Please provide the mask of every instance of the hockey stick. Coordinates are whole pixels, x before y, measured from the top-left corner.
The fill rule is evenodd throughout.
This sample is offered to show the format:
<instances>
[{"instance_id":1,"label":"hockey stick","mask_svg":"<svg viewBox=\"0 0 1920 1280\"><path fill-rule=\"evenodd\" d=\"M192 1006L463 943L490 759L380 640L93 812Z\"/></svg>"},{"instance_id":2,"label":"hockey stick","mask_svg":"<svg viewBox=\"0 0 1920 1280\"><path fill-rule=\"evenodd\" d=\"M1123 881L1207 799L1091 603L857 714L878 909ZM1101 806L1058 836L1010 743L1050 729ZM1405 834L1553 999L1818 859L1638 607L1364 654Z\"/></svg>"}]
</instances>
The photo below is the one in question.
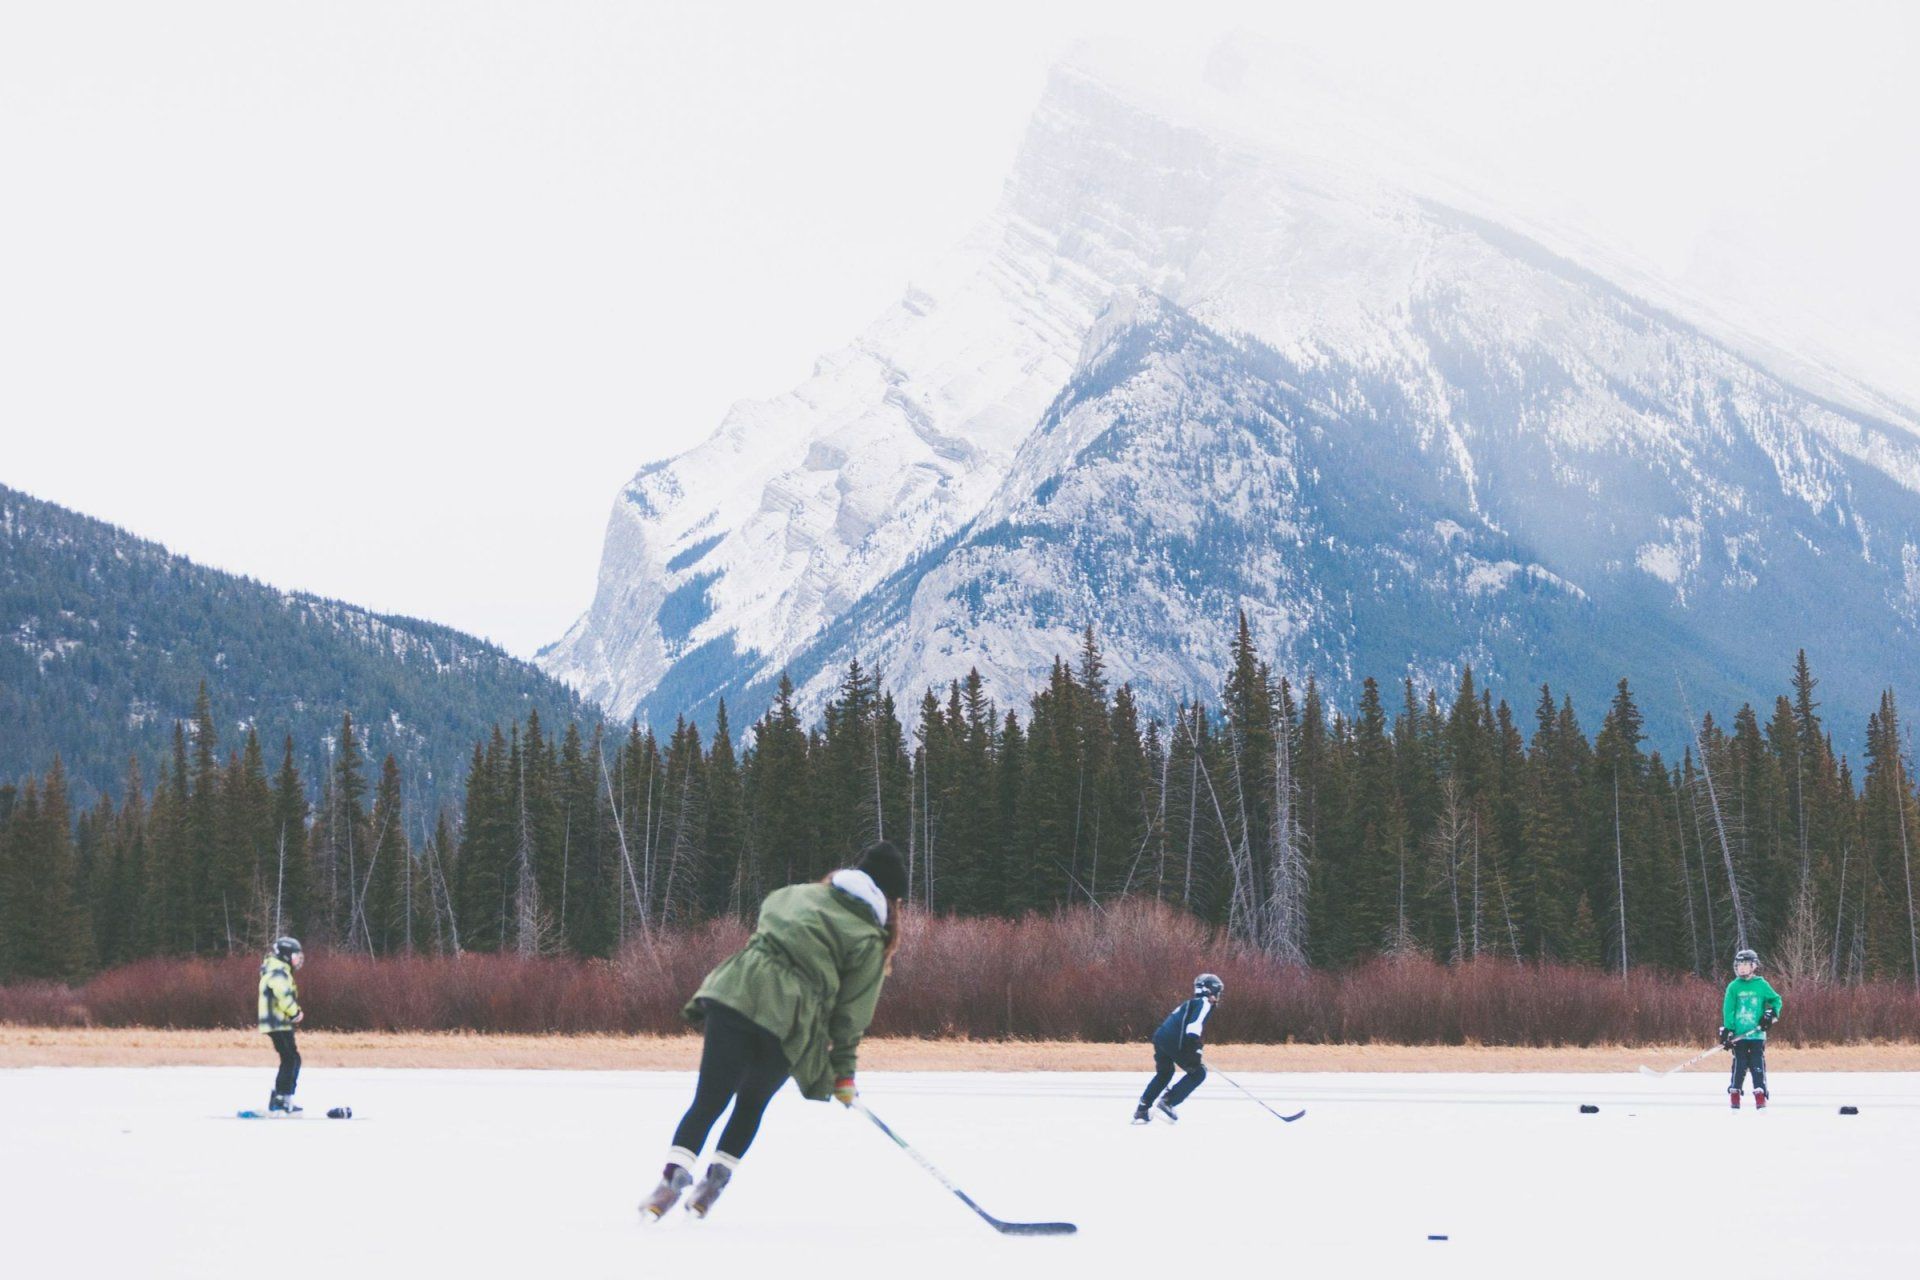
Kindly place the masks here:
<instances>
[{"instance_id":1,"label":"hockey stick","mask_svg":"<svg viewBox=\"0 0 1920 1280\"><path fill-rule=\"evenodd\" d=\"M864 1115L887 1136L973 1211L997 1231L1006 1235L1044 1236L1074 1234L1077 1230L1076 1224L1067 1222L1009 1222L1001 1220L988 1213L963 1191L955 1185L923 1155L897 1134L883 1121L856 1098L850 1105Z\"/></svg>"},{"instance_id":2,"label":"hockey stick","mask_svg":"<svg viewBox=\"0 0 1920 1280\"><path fill-rule=\"evenodd\" d=\"M1653 1077L1662 1077L1677 1073L1693 1066L1718 1052L1731 1050L1731 1044L1723 1045L1717 1044L1672 1068L1657 1070L1643 1064L1638 1068L1641 1074ZM1735 1038L1732 1043L1738 1043L1755 1038L1750 1034Z\"/></svg>"},{"instance_id":3,"label":"hockey stick","mask_svg":"<svg viewBox=\"0 0 1920 1280\"><path fill-rule=\"evenodd\" d=\"M1291 1123L1304 1117L1306 1113L1304 1108L1292 1114L1282 1114L1229 1076L1217 1069L1210 1069L1210 1074L1217 1075L1239 1090L1283 1122Z\"/></svg>"}]
</instances>

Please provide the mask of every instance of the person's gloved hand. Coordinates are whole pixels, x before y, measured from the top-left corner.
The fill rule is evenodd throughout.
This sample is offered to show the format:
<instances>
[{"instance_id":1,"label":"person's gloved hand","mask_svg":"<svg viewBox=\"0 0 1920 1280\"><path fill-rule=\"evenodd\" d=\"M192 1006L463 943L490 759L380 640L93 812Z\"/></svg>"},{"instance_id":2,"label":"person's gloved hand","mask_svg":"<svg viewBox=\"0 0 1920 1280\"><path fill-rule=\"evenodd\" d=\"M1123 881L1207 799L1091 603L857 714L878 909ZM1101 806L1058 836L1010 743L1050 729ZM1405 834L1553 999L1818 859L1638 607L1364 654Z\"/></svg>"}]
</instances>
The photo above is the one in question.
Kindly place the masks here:
<instances>
[{"instance_id":1,"label":"person's gloved hand","mask_svg":"<svg viewBox=\"0 0 1920 1280\"><path fill-rule=\"evenodd\" d=\"M849 1076L836 1079L832 1095L834 1099L847 1107L851 1107L858 1094L854 1078Z\"/></svg>"},{"instance_id":2,"label":"person's gloved hand","mask_svg":"<svg viewBox=\"0 0 1920 1280\"><path fill-rule=\"evenodd\" d=\"M1718 1032L1718 1038L1720 1045L1723 1049L1730 1049L1736 1038L1734 1032L1729 1028L1722 1026Z\"/></svg>"},{"instance_id":3,"label":"person's gloved hand","mask_svg":"<svg viewBox=\"0 0 1920 1280\"><path fill-rule=\"evenodd\" d=\"M291 1020L294 1024L300 1024L304 1019L304 1010L295 1013L295 1014Z\"/></svg>"},{"instance_id":4,"label":"person's gloved hand","mask_svg":"<svg viewBox=\"0 0 1920 1280\"><path fill-rule=\"evenodd\" d=\"M1772 1008L1768 1008L1762 1011L1759 1023L1762 1030L1770 1029L1777 1020L1778 1011Z\"/></svg>"}]
</instances>

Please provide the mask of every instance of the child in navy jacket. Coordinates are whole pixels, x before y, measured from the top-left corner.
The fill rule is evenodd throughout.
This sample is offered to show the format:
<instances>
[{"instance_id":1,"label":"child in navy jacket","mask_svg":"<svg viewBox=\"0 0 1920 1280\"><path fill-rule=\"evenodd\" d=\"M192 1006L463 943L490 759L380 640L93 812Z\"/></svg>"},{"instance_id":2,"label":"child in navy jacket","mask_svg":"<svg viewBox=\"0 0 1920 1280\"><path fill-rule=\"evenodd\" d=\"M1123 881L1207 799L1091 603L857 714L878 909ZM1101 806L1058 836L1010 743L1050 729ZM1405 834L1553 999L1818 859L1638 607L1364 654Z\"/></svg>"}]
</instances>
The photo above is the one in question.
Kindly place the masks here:
<instances>
[{"instance_id":1,"label":"child in navy jacket","mask_svg":"<svg viewBox=\"0 0 1920 1280\"><path fill-rule=\"evenodd\" d=\"M1135 1124L1149 1123L1152 1110L1157 1109L1166 1120L1178 1122L1175 1108L1203 1082L1207 1073L1201 1056L1205 1021L1225 990L1220 977L1206 972L1194 980L1194 995L1173 1010L1152 1036L1156 1071L1141 1098L1133 1117ZM1186 1074L1168 1091L1167 1087L1177 1067Z\"/></svg>"}]
</instances>

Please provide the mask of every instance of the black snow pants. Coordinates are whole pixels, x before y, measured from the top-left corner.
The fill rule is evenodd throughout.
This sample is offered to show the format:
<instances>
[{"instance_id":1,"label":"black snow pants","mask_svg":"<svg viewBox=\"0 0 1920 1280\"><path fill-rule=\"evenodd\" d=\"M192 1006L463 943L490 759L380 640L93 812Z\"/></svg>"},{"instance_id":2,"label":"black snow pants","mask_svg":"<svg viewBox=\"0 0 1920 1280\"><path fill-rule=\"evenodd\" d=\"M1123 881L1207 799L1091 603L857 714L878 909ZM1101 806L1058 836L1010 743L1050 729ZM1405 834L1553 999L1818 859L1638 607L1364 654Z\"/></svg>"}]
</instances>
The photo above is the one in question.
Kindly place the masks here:
<instances>
[{"instance_id":1,"label":"black snow pants","mask_svg":"<svg viewBox=\"0 0 1920 1280\"><path fill-rule=\"evenodd\" d=\"M1187 1073L1166 1094L1167 1105L1177 1107L1203 1082L1207 1074L1198 1049L1185 1049L1174 1055L1166 1055L1156 1048L1155 1057L1156 1072L1141 1098L1142 1105L1150 1105L1166 1088L1177 1067Z\"/></svg>"},{"instance_id":2,"label":"black snow pants","mask_svg":"<svg viewBox=\"0 0 1920 1280\"><path fill-rule=\"evenodd\" d=\"M295 1092L301 1063L301 1059L295 1044L295 1033L291 1030L268 1032L269 1036L279 1056L279 1066L273 1092L279 1095L290 1096Z\"/></svg>"},{"instance_id":3,"label":"black snow pants","mask_svg":"<svg viewBox=\"0 0 1920 1280\"><path fill-rule=\"evenodd\" d=\"M777 1037L730 1008L706 1001L705 1038L694 1099L675 1132L672 1145L699 1154L711 1129L730 1100L734 1107L718 1143L718 1151L737 1159L744 1155L756 1136L764 1110L791 1072Z\"/></svg>"},{"instance_id":4,"label":"black snow pants","mask_svg":"<svg viewBox=\"0 0 1920 1280\"><path fill-rule=\"evenodd\" d=\"M1740 1092L1750 1070L1756 1093L1768 1092L1765 1059L1765 1041L1756 1039L1735 1040L1731 1048L1732 1060L1730 1092Z\"/></svg>"}]
</instances>

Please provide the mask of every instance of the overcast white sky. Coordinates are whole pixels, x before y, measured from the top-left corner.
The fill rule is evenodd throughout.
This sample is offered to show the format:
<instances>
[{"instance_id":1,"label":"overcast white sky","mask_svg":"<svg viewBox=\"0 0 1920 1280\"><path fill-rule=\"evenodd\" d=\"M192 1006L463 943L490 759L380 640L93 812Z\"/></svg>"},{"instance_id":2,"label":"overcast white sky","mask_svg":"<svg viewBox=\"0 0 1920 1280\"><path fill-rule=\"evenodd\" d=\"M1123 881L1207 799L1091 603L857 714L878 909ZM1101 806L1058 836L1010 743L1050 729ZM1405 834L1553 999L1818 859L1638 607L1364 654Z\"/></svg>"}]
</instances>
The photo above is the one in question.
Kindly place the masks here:
<instances>
[{"instance_id":1,"label":"overcast white sky","mask_svg":"<svg viewBox=\"0 0 1920 1280\"><path fill-rule=\"evenodd\" d=\"M1484 157L1499 157L1536 214L1588 229L1769 334L1821 342L1911 402L1920 402L1920 262L1911 227L1920 203L1920 7L1894 3L1297 4L1036 3L873 4L331 3L63 3L0 7L0 481L122 525L211 565L479 632L524 655L558 636L590 599L606 511L633 470L709 434L732 400L781 392L868 321L990 209L1050 63L1082 40L1123 41L1189 62L1234 27L1259 30L1320 68L1342 95L1439 125Z\"/></svg>"}]
</instances>

